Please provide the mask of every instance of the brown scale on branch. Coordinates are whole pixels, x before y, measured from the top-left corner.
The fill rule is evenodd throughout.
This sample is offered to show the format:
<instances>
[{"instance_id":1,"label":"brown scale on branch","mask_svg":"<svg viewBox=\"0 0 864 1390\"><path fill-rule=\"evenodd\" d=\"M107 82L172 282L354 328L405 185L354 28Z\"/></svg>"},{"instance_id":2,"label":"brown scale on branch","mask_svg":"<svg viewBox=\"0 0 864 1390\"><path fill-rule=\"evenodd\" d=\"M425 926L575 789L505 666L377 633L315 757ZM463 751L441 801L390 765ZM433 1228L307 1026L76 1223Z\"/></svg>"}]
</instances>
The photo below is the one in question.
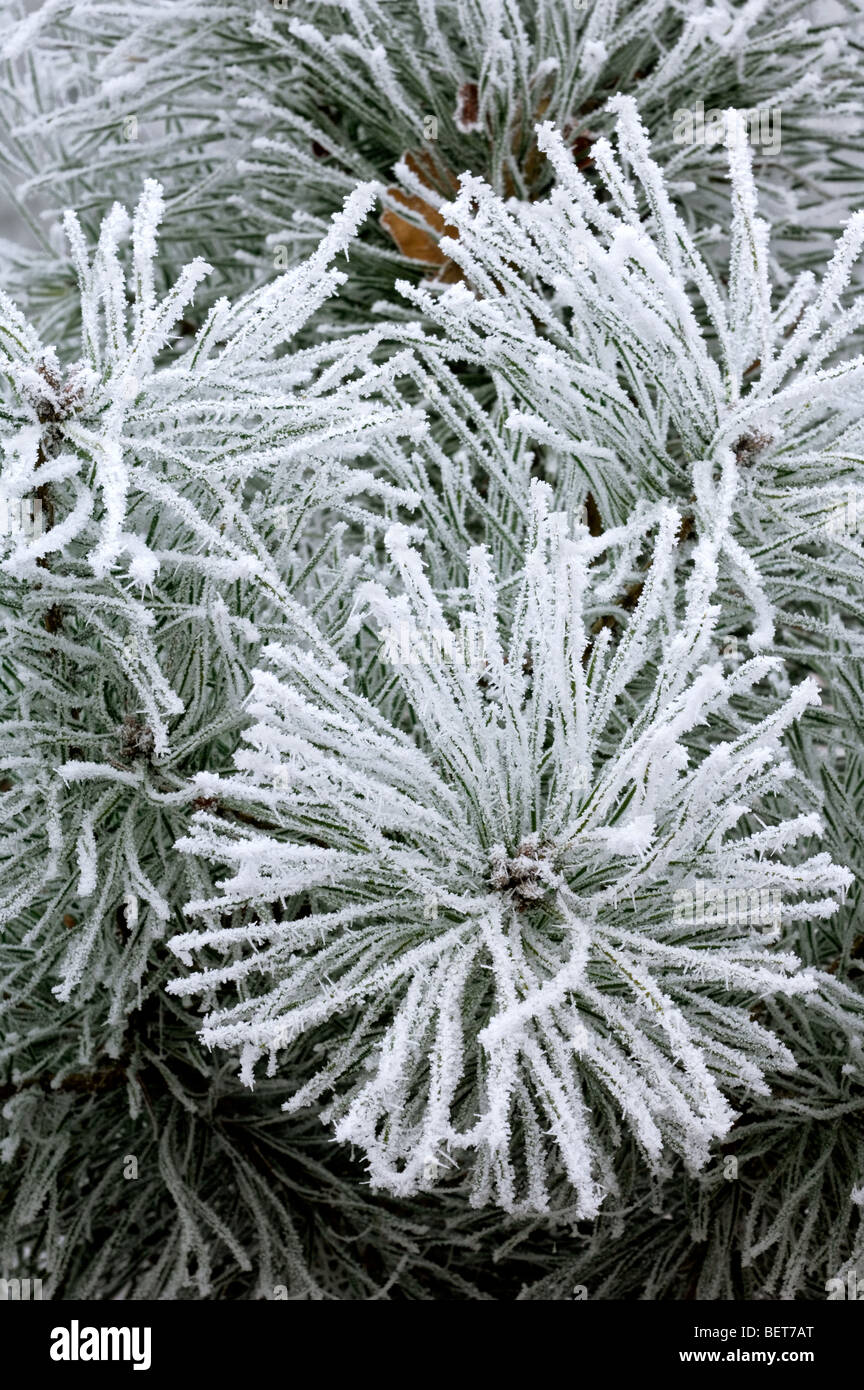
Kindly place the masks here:
<instances>
[{"instance_id":1,"label":"brown scale on branch","mask_svg":"<svg viewBox=\"0 0 864 1390\"><path fill-rule=\"evenodd\" d=\"M576 157L577 169L581 171L593 167L594 161L589 152L593 143L593 137L588 133L581 133L572 143L572 150Z\"/></svg>"},{"instance_id":2,"label":"brown scale on branch","mask_svg":"<svg viewBox=\"0 0 864 1390\"><path fill-rule=\"evenodd\" d=\"M39 422L45 426L58 425L76 413L83 400L83 385L73 378L63 381L51 363L44 361L37 368L37 375L45 382L46 390L35 397L33 404ZM46 439L43 433L43 439L46 443L46 452L50 455L51 441Z\"/></svg>"},{"instance_id":3,"label":"brown scale on branch","mask_svg":"<svg viewBox=\"0 0 864 1390\"><path fill-rule=\"evenodd\" d=\"M61 606L57 604L53 604L45 613L43 619L43 624L47 632L53 635L62 629L63 625L63 614ZM44 567L47 567L47 562L39 561Z\"/></svg>"},{"instance_id":4,"label":"brown scale on branch","mask_svg":"<svg viewBox=\"0 0 864 1390\"><path fill-rule=\"evenodd\" d=\"M454 119L459 129L464 133L474 132L480 129L478 121L479 109L479 88L476 82L466 82L461 85L458 92L457 106L454 115Z\"/></svg>"},{"instance_id":5,"label":"brown scale on branch","mask_svg":"<svg viewBox=\"0 0 864 1390\"><path fill-rule=\"evenodd\" d=\"M603 520L597 503L592 493L588 492L585 498L584 506L585 520L591 537L597 537L603 534L604 528Z\"/></svg>"},{"instance_id":6,"label":"brown scale on branch","mask_svg":"<svg viewBox=\"0 0 864 1390\"><path fill-rule=\"evenodd\" d=\"M405 216L393 209L386 209L379 221L406 259L437 268L436 283L455 283L465 279L461 268L440 249L440 237L458 238L458 229L447 223L433 203L417 194L410 194L395 186L387 188L388 196L415 217ZM530 198L539 195L546 158L540 152L534 132L536 125L544 119L551 100L554 79L550 78L545 89L537 93L530 114L530 142L525 150L525 134L521 107L517 112L511 125L510 152L512 162ZM427 148L405 152L403 161L419 181L432 193L447 199L455 198L459 188L458 177ZM479 88L477 82L467 81L458 90L454 121L463 134L482 133L479 117ZM590 150L595 137L576 121L565 123L564 132L580 170L590 169L594 163ZM517 180L505 162L503 173L503 193L505 198L517 196ZM322 156L328 152L320 147Z\"/></svg>"},{"instance_id":7,"label":"brown scale on branch","mask_svg":"<svg viewBox=\"0 0 864 1390\"><path fill-rule=\"evenodd\" d=\"M135 715L127 715L124 719L120 732L120 756L124 762L149 761L153 754L155 743L153 731Z\"/></svg>"},{"instance_id":8,"label":"brown scale on branch","mask_svg":"<svg viewBox=\"0 0 864 1390\"><path fill-rule=\"evenodd\" d=\"M37 368L37 374L45 384L45 389L37 392L32 402L38 421L43 427L38 449L35 469L39 468L49 459L56 457L62 447L62 422L76 413L83 401L83 387L73 379L63 381L53 362L44 359ZM46 530L51 530L55 523L55 509L51 485L46 483L36 487L34 496L39 501ZM45 614L43 621L46 631L53 635L64 627L62 609L55 604ZM41 556L36 559L37 566L46 570L50 567L47 557ZM55 656L52 648L50 655Z\"/></svg>"},{"instance_id":9,"label":"brown scale on branch","mask_svg":"<svg viewBox=\"0 0 864 1390\"><path fill-rule=\"evenodd\" d=\"M515 855L508 858L503 850L492 853L490 880L491 886L509 897L517 912L525 912L538 905L546 896L551 886L551 847L539 842L532 836L520 843Z\"/></svg>"},{"instance_id":10,"label":"brown scale on branch","mask_svg":"<svg viewBox=\"0 0 864 1390\"><path fill-rule=\"evenodd\" d=\"M439 240L442 236L457 237L457 229L446 221L434 205L418 195L407 193L397 187L386 189L390 198L419 220L414 220L388 208L381 216L381 224L407 259L438 268L436 280L445 283L454 283L462 279L461 269L440 249ZM458 182L446 166L441 166L428 151L407 152L403 161L425 187L446 197L453 197L458 189Z\"/></svg>"},{"instance_id":11,"label":"brown scale on branch","mask_svg":"<svg viewBox=\"0 0 864 1390\"><path fill-rule=\"evenodd\" d=\"M100 1092L123 1083L127 1077L127 1068L119 1063L89 1072L69 1073L57 1085L53 1084L55 1078L53 1073L47 1073L18 1082L0 1085L0 1104L26 1090L38 1088L46 1094L59 1093L87 1094Z\"/></svg>"},{"instance_id":12,"label":"brown scale on branch","mask_svg":"<svg viewBox=\"0 0 864 1390\"><path fill-rule=\"evenodd\" d=\"M773 437L761 431L754 429L742 435L736 442L733 447L737 463L741 466L747 468L752 467L759 455L773 443Z\"/></svg>"}]
</instances>

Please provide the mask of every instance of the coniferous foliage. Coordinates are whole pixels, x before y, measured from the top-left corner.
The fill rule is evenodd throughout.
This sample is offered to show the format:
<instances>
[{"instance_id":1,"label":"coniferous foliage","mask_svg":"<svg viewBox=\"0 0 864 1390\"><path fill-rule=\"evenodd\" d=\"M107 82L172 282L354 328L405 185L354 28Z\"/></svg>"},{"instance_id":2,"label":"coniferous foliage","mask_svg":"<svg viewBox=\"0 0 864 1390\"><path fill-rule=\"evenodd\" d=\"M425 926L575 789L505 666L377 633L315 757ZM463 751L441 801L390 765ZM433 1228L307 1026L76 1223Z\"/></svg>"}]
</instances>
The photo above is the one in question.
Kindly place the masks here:
<instances>
[{"instance_id":1,"label":"coniferous foliage","mask_svg":"<svg viewBox=\"0 0 864 1390\"><path fill-rule=\"evenodd\" d=\"M858 9L822 21L806 4L686 0L334 0L215 4L188 0L15 0L0 27L2 171L17 228L0 249L0 1273L41 1277L51 1298L566 1299L581 1285L591 1298L825 1298L829 1280L864 1274L864 1001L860 879L864 864L864 359L857 291L864 234Z\"/></svg>"}]
</instances>

